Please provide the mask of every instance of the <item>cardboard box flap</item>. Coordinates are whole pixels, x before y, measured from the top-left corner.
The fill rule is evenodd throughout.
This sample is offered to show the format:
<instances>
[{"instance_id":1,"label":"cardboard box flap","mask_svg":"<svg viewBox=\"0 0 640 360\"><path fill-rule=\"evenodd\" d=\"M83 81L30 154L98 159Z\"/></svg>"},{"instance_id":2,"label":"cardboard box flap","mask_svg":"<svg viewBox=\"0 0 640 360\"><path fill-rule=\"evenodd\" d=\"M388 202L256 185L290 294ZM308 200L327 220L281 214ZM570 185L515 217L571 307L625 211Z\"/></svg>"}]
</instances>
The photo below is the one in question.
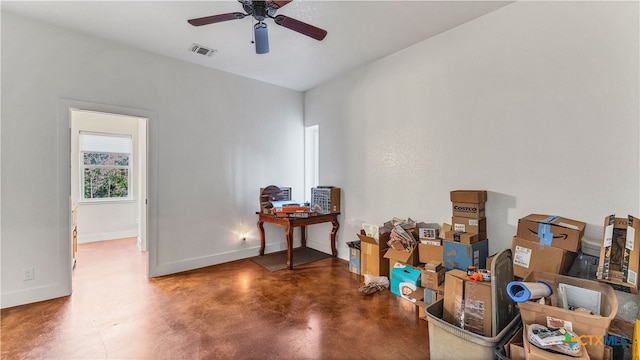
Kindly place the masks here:
<instances>
[{"instance_id":1,"label":"cardboard box flap","mask_svg":"<svg viewBox=\"0 0 640 360\"><path fill-rule=\"evenodd\" d=\"M421 287L416 287L418 288L414 291L408 294L406 294L406 298L411 301L417 304L418 301L420 301L424 300L424 291L425 289Z\"/></svg>"},{"instance_id":2,"label":"cardboard box flap","mask_svg":"<svg viewBox=\"0 0 640 360\"><path fill-rule=\"evenodd\" d=\"M413 251L398 250L396 249L389 248L386 253L385 252L384 258L395 260L406 264L413 254Z\"/></svg>"},{"instance_id":3,"label":"cardboard box flap","mask_svg":"<svg viewBox=\"0 0 640 360\"><path fill-rule=\"evenodd\" d=\"M579 221L552 215L535 214L531 214L520 219L545 224L550 224L578 231L583 233L586 226L586 223Z\"/></svg>"},{"instance_id":4,"label":"cardboard box flap","mask_svg":"<svg viewBox=\"0 0 640 360\"><path fill-rule=\"evenodd\" d=\"M365 234L357 234L358 238L364 243L368 243L376 245L380 245L381 249L384 249L388 247L387 242L389 238L389 234L382 234L380 235L380 239L379 241L372 237L364 235Z\"/></svg>"}]
</instances>

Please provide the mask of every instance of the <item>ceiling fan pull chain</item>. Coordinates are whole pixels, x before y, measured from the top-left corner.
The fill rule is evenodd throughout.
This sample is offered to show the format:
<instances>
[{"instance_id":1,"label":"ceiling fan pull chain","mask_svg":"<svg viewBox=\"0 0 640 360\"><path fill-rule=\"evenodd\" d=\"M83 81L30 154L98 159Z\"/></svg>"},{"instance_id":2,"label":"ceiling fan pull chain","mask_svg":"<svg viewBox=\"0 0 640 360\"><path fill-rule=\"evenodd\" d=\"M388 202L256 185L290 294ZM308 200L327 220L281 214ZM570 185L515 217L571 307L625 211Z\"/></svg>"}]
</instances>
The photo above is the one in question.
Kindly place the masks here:
<instances>
[{"instance_id":1,"label":"ceiling fan pull chain","mask_svg":"<svg viewBox=\"0 0 640 360\"><path fill-rule=\"evenodd\" d=\"M254 25L253 20L250 24L251 28L251 44L255 44L255 34L254 29L255 23Z\"/></svg>"}]
</instances>

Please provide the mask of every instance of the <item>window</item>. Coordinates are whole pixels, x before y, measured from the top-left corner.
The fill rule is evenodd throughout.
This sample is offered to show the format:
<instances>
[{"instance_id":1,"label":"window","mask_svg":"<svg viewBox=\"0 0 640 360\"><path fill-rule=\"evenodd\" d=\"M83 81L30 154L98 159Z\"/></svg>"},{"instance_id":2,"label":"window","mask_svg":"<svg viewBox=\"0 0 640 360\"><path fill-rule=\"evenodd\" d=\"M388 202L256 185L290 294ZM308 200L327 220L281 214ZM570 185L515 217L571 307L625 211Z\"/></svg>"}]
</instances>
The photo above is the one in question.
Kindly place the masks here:
<instances>
[{"instance_id":1,"label":"window","mask_svg":"<svg viewBox=\"0 0 640 360\"><path fill-rule=\"evenodd\" d=\"M310 189L317 186L319 182L319 125L314 125L305 128L305 189L309 189L305 194L305 201L310 202L311 200Z\"/></svg>"},{"instance_id":2,"label":"window","mask_svg":"<svg viewBox=\"0 0 640 360\"><path fill-rule=\"evenodd\" d=\"M79 137L81 189L82 201L128 200L132 198L130 190L131 181L132 135L126 135L89 132L81 131Z\"/></svg>"}]
</instances>

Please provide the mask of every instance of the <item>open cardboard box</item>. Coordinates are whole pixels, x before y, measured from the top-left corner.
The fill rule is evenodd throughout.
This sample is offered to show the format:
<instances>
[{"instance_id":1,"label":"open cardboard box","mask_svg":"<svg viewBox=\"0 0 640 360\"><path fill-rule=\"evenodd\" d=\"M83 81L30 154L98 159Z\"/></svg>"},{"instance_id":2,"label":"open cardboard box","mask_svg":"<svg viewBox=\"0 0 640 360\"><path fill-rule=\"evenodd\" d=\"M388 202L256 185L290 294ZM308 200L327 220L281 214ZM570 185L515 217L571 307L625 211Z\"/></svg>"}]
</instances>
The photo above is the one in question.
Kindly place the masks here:
<instances>
[{"instance_id":1,"label":"open cardboard box","mask_svg":"<svg viewBox=\"0 0 640 360\"><path fill-rule=\"evenodd\" d=\"M388 278L390 274L389 269L389 260L384 257L384 255L388 247L387 242L389 239L389 234L380 234L378 241L375 238L365 235L365 231L361 229L361 233L356 235L361 240L360 257L360 275L385 276Z\"/></svg>"},{"instance_id":2,"label":"open cardboard box","mask_svg":"<svg viewBox=\"0 0 640 360\"><path fill-rule=\"evenodd\" d=\"M406 265L416 266L420 264L419 253L419 243L414 248L409 250L401 249L397 249L389 248L383 256L388 259L392 267L397 263L408 264ZM414 241L417 237L417 231L415 228L407 230L408 235L413 237ZM388 241L388 235L387 238Z\"/></svg>"},{"instance_id":3,"label":"open cardboard box","mask_svg":"<svg viewBox=\"0 0 640 360\"><path fill-rule=\"evenodd\" d=\"M640 269L640 220L632 216L625 218L616 218L614 214L605 218L604 226L603 245L601 249L597 276L598 280L612 284L617 290L638 294L638 272Z\"/></svg>"},{"instance_id":4,"label":"open cardboard box","mask_svg":"<svg viewBox=\"0 0 640 360\"><path fill-rule=\"evenodd\" d=\"M540 324L551 328L566 327L580 336L584 336L587 343L586 348L591 359L606 359L604 344L595 340L590 340L607 334L611 322L618 310L618 300L612 287L601 282L549 273L533 271L522 281L529 282L537 282L541 281L547 284L554 290L553 294L549 297L551 305L540 304L536 301L529 301L518 303L523 324ZM601 296L600 307L600 315L593 315L582 312L565 309L558 306L558 286L561 282L576 287L600 292Z\"/></svg>"}]
</instances>

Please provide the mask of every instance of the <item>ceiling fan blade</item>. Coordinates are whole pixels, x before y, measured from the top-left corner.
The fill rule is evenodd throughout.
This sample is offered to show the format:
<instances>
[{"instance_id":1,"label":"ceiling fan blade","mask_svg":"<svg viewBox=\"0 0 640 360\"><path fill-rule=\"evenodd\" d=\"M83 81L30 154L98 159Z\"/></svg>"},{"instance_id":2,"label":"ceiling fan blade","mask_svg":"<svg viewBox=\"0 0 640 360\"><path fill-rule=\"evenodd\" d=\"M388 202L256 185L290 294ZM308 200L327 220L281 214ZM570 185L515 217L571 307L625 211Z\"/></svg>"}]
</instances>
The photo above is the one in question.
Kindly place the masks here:
<instances>
[{"instance_id":1,"label":"ceiling fan blade","mask_svg":"<svg viewBox=\"0 0 640 360\"><path fill-rule=\"evenodd\" d=\"M188 19L188 23L194 26L199 26L231 20L240 19L244 18L246 15L242 13L238 12L222 14L192 19Z\"/></svg>"},{"instance_id":2,"label":"ceiling fan blade","mask_svg":"<svg viewBox=\"0 0 640 360\"><path fill-rule=\"evenodd\" d=\"M281 1L273 0L267 0L267 5L275 9L277 9L281 8L291 2L293 0L279 0Z\"/></svg>"},{"instance_id":3,"label":"ceiling fan blade","mask_svg":"<svg viewBox=\"0 0 640 360\"><path fill-rule=\"evenodd\" d=\"M274 19L275 23L279 25L315 39L320 41L324 39L327 35L327 31L314 26L292 18L282 15L277 15Z\"/></svg>"}]
</instances>

